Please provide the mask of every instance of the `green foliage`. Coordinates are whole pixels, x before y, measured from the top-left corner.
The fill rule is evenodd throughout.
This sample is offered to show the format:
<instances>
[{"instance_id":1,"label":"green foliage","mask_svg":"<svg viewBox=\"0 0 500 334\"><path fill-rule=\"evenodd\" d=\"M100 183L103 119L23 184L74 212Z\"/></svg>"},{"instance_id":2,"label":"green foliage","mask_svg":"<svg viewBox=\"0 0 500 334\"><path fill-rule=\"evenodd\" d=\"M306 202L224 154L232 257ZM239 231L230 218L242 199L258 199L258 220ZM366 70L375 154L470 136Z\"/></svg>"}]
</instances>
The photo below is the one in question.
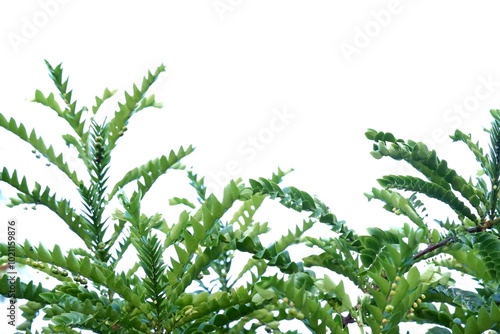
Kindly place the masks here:
<instances>
[{"instance_id":1,"label":"green foliage","mask_svg":"<svg viewBox=\"0 0 500 334\"><path fill-rule=\"evenodd\" d=\"M368 198L374 198L384 201L386 209L398 215L403 214L419 227L413 234L405 227L407 231L399 237L399 250L402 257L412 254L401 267L401 279L406 272L408 276L420 261L439 269L432 275L441 275L438 285L430 284L427 288L418 286L418 290L426 296L425 303L422 299L412 307L410 319L419 323L431 323L446 327L434 327L428 333L481 333L487 330L499 331L498 308L500 301L498 290L500 281L498 273L500 268L498 222L498 189L500 146L500 111L492 110L493 121L490 129L486 130L490 133L489 155L473 140L458 129L451 138L455 141L464 142L480 165L482 173L477 176L475 182L459 176L454 169L450 168L445 160L439 159L435 150L430 150L422 143L397 139L392 134L370 130L365 135L374 142L372 155L376 158L389 157L398 160L404 160L423 175L425 179L413 176L390 175L382 177L379 182L383 189L374 188ZM413 204L423 206L422 201L415 202L418 195L438 200L447 205L456 218L453 222L436 220L438 227L432 230ZM391 242L382 242L383 238L377 238L378 242L371 241L370 252L371 257L365 261L365 265L370 261L374 267L377 255L387 248L391 249ZM457 272L465 275L479 287L471 290L455 286L454 281L449 275ZM389 332L401 319L387 318L381 330ZM407 245L403 247L401 239L404 235ZM394 262L399 256L395 253L390 259ZM379 303L383 303L384 299L380 296ZM392 313L396 308L390 307ZM383 270L389 268L382 265ZM406 191L400 194L398 190ZM411 196L405 197L408 192ZM402 199L408 198L408 202Z\"/></svg>"},{"instance_id":2,"label":"green foliage","mask_svg":"<svg viewBox=\"0 0 500 334\"><path fill-rule=\"evenodd\" d=\"M62 134L63 142L76 151L84 172L69 165L63 154L59 154L32 130L0 114L0 126L26 143L63 173L81 196L79 208L49 186L30 182L17 171L2 166L0 180L17 191L17 195L10 199L9 206L32 204L44 206L51 211L83 242L84 248L65 249L44 242L34 246L27 240L17 244L0 244L0 261L7 262L9 251L15 250L15 263L35 269L57 280L55 287L19 279L14 282L16 298L24 320L18 324L17 331L49 333L77 333L83 329L99 333L255 333L263 330L269 333L298 333L302 330L285 330L287 322L300 322L313 333L400 333L404 322L435 325L427 333L481 333L488 330L500 331L500 242L498 232L498 192L500 173L500 110L493 110L488 153L458 129L451 138L466 144L483 171L474 180L461 176L424 143L398 139L390 133L367 130L366 137L373 142L372 156L405 161L422 175L386 175L378 179L379 186L366 195L368 199L382 201L383 208L403 219L401 227L372 226L360 235L349 228L345 221L339 220L322 201L302 190L281 184L288 171L279 170L269 178L230 181L219 198L207 192L203 177L184 167L183 159L195 150L192 146L169 149L166 154L131 169L113 183L109 181L114 172L113 152L133 115L146 108L161 106L148 91L166 67L160 66L127 92L109 121L96 121L117 91L106 88L91 108L78 106L60 65L53 67L47 62L47 67L58 94L36 91L34 101L47 107L68 123L71 133ZM169 222L160 214L147 214L142 211L145 196L162 175L173 172L187 175L186 185L193 196L169 198L166 203L179 206L181 212L175 222ZM257 218L267 199L276 200L285 208L301 213L297 222L281 222L282 230L272 229L273 241L266 245L263 240L272 225ZM449 208L450 218L439 220L425 206L427 199L437 200ZM3 274L0 284L0 293L8 298L11 281ZM136 255L125 271L118 270L127 251ZM42 328L31 328L41 310L46 321ZM475 283L476 289L460 285L461 275ZM330 233L317 233L318 224Z\"/></svg>"},{"instance_id":3,"label":"green foliage","mask_svg":"<svg viewBox=\"0 0 500 334\"><path fill-rule=\"evenodd\" d=\"M44 333L76 333L81 329L102 333L188 333L255 332L258 328L279 332L280 321L295 319L317 332L342 329L342 324L333 320L334 309L328 304L322 306L320 297L312 295L317 280L304 269L302 262L292 262L288 248L304 241L305 235L316 223L325 222L340 232L344 227L321 201L296 188L277 186L287 173L279 169L270 179L261 178L246 185L240 181L231 181L225 188L221 199L207 193L203 178L188 169L186 174L197 199L174 197L167 202L172 205L184 205L177 222L170 225L160 214L147 215L140 210L145 196L159 178L167 172L184 170L183 159L194 151L193 147L170 149L169 153L131 169L114 183L109 181L113 171L113 152L119 140L127 130L128 122L134 114L149 107L161 107L147 91L165 69L163 65L147 74L140 85L133 85L110 120L96 121L117 91L106 88L91 108L78 106L61 65L54 67L47 62L47 67L57 93L45 94L37 90L33 101L48 107L67 123L72 132L62 134L63 142L76 151L84 172L68 164L63 156L36 134L35 130L27 131L25 126L0 114L0 126L29 144L67 177L79 193L81 207L62 197L62 191L54 192L51 187L35 183L33 187L18 171L3 167L0 180L17 190L17 196L10 199L9 206L32 204L44 206L55 214L84 244L85 248L64 249L44 243L33 245L27 240L15 246L16 262L37 270L60 282L52 287L16 280L14 292L25 320L16 327L20 331L31 332L33 322L42 310L47 324L40 330ZM283 235L269 245L264 245L260 238L270 231L269 224L256 221L254 216L267 197L278 197L286 207L311 213L310 218L297 225L285 226ZM128 271L117 270L128 250L135 251L136 263L127 263ZM280 298L293 298L297 305L290 313ZM0 291L5 297L9 295L7 275L3 275ZM6 262L9 251L7 244L0 244L0 259ZM233 261L243 253L248 254L247 265ZM120 204L120 208L110 208L116 198Z\"/></svg>"}]
</instances>

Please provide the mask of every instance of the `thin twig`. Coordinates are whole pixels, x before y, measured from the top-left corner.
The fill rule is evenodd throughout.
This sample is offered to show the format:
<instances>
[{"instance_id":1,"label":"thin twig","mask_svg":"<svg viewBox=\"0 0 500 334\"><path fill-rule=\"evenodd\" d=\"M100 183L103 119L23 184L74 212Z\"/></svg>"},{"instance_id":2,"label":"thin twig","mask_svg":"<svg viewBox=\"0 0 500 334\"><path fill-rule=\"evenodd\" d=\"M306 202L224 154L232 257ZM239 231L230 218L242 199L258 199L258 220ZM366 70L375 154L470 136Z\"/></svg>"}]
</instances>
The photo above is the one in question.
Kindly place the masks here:
<instances>
[{"instance_id":1,"label":"thin twig","mask_svg":"<svg viewBox=\"0 0 500 334\"><path fill-rule=\"evenodd\" d=\"M433 251L448 244L449 243L453 240L453 237L449 237L435 244L430 245L430 246L423 250L416 253L413 257L414 260L418 259L420 257L424 256L424 255Z\"/></svg>"},{"instance_id":2,"label":"thin twig","mask_svg":"<svg viewBox=\"0 0 500 334\"><path fill-rule=\"evenodd\" d=\"M414 261L415 260L433 251L450 243L455 238L453 237L449 237L435 244L430 245L425 249L416 253L413 257ZM494 221L493 222L489 221L475 227L467 229L466 232L469 233L475 233L486 230L486 229L491 228L492 225L498 222L498 219Z\"/></svg>"}]
</instances>

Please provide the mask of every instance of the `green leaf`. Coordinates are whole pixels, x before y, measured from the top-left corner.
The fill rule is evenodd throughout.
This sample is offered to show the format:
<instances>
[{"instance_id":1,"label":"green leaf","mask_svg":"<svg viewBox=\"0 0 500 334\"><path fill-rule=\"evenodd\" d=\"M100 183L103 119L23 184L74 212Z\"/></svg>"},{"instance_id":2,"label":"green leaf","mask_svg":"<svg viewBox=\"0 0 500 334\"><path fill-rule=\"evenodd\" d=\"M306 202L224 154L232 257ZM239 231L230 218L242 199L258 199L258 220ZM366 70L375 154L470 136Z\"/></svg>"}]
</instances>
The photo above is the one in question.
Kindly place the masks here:
<instances>
[{"instance_id":1,"label":"green leaf","mask_svg":"<svg viewBox=\"0 0 500 334\"><path fill-rule=\"evenodd\" d=\"M86 225L86 221L70 206L69 201L63 199L57 200L55 195L50 196L50 188L47 187L42 189L39 183L35 183L34 189L30 189L27 184L26 178L24 177L19 181L16 170L10 175L9 171L4 167L0 175L0 180L6 182L19 191L18 196L19 200L17 202L12 199L12 206L24 203L43 204L61 218L69 227L73 231L89 246L91 243L91 239L85 230Z\"/></svg>"},{"instance_id":2,"label":"green leaf","mask_svg":"<svg viewBox=\"0 0 500 334\"><path fill-rule=\"evenodd\" d=\"M58 113L58 114L62 114L63 110L55 100L54 94L50 93L48 96L44 96L44 95L40 90L36 90L35 92L35 96L32 102L37 102L42 104L52 109Z\"/></svg>"},{"instance_id":3,"label":"green leaf","mask_svg":"<svg viewBox=\"0 0 500 334\"><path fill-rule=\"evenodd\" d=\"M174 197L174 198L169 199L169 205L173 205L171 206L177 205L181 205L179 204L185 205L193 209L196 207L195 205L185 198Z\"/></svg>"},{"instance_id":4,"label":"green leaf","mask_svg":"<svg viewBox=\"0 0 500 334\"><path fill-rule=\"evenodd\" d=\"M57 155L54 151L52 145L47 146L42 138L38 136L34 130L31 131L29 136L23 124L17 124L13 117L8 120L0 113L0 126L11 132L24 141L30 144L41 155L45 157L50 163L54 165L70 179L77 187L81 182L74 170L73 172L65 161L62 154Z\"/></svg>"},{"instance_id":5,"label":"green leaf","mask_svg":"<svg viewBox=\"0 0 500 334\"><path fill-rule=\"evenodd\" d=\"M464 216L475 221L478 219L463 202L458 199L452 191L436 183L426 181L416 177L405 175L406 176L396 175L387 175L378 180L379 184L388 189L392 188L422 193L431 198L437 199L444 203L449 205L459 216ZM471 191L469 187L464 187L463 192L466 193Z\"/></svg>"},{"instance_id":6,"label":"green leaf","mask_svg":"<svg viewBox=\"0 0 500 334\"><path fill-rule=\"evenodd\" d=\"M265 300L267 300L275 298L275 293L272 288L271 290L270 288L266 289L261 288L257 285L255 285L254 288L261 297Z\"/></svg>"},{"instance_id":7,"label":"green leaf","mask_svg":"<svg viewBox=\"0 0 500 334\"><path fill-rule=\"evenodd\" d=\"M57 106L52 102L50 96L44 101L37 101L50 107L57 112L58 116L66 120L67 122L83 141L86 141L86 134L84 133L85 121L81 120L84 111L86 111L86 107L76 112L76 101L72 101L72 90L68 91L68 79L64 80L63 77L63 73L62 64L60 64L54 68L48 61L45 61L47 67L49 71L49 75L59 92L61 98L65 105L65 110L57 110Z\"/></svg>"},{"instance_id":8,"label":"green leaf","mask_svg":"<svg viewBox=\"0 0 500 334\"><path fill-rule=\"evenodd\" d=\"M101 97L96 96L95 98L96 102L95 106L92 107L92 111L94 115L95 115L101 106L105 101L113 96L117 91L118 90L113 90L111 91L107 88L106 87Z\"/></svg>"}]
</instances>

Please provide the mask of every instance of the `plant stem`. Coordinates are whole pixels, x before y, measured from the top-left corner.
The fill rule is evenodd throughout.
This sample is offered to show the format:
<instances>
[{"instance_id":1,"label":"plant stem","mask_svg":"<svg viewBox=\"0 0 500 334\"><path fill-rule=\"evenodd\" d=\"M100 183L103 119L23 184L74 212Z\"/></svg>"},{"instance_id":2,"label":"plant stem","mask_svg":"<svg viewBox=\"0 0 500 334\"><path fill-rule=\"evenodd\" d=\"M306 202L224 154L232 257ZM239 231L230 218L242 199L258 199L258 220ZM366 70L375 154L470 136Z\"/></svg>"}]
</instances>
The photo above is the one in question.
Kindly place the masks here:
<instances>
[{"instance_id":1,"label":"plant stem","mask_svg":"<svg viewBox=\"0 0 500 334\"><path fill-rule=\"evenodd\" d=\"M455 238L453 237L449 237L435 244L430 245L426 248L423 250L416 253L413 257L414 261L421 257L437 249L446 245L451 242ZM487 221L483 224L470 228L465 231L468 233L475 233L483 231L490 228L494 225L500 222L500 219L496 219L492 221Z\"/></svg>"}]
</instances>

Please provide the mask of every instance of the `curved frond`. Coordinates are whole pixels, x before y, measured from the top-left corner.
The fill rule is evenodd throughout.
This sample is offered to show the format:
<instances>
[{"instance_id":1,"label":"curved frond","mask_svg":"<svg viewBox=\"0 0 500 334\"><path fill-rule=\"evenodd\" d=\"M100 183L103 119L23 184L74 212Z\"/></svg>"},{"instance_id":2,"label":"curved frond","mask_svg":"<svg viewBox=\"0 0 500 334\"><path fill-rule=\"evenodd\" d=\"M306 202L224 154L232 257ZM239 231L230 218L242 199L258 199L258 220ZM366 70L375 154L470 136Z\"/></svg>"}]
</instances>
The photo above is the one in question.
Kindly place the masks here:
<instances>
[{"instance_id":1,"label":"curved frond","mask_svg":"<svg viewBox=\"0 0 500 334\"><path fill-rule=\"evenodd\" d=\"M110 128L110 136L109 134L110 142L110 149L114 148L118 139L123 133L126 126L131 116L142 109L149 107L160 107L161 105L156 102L154 96L145 97L145 95L151 86L157 79L160 74L165 71L165 65L160 65L153 74L149 71L147 76L143 78L142 84L140 88L133 84L133 93L129 93L125 92L125 103L119 103L119 110L115 112L113 119L109 122Z\"/></svg>"},{"instance_id":2,"label":"curved frond","mask_svg":"<svg viewBox=\"0 0 500 334\"><path fill-rule=\"evenodd\" d=\"M478 248L479 254L483 259L489 273L493 279L500 283L500 239L496 235L489 233L485 232L481 232L476 235L477 239L476 247Z\"/></svg>"},{"instance_id":3,"label":"curved frond","mask_svg":"<svg viewBox=\"0 0 500 334\"><path fill-rule=\"evenodd\" d=\"M77 186L81 183L75 171L72 171L68 165L64 160L62 153L58 155L54 152L52 145L46 146L42 138L37 135L34 129L29 134L23 124L18 124L12 117L8 120L0 113L0 126L11 132L24 141L28 143L42 155L51 163L57 167Z\"/></svg>"},{"instance_id":4,"label":"curved frond","mask_svg":"<svg viewBox=\"0 0 500 334\"><path fill-rule=\"evenodd\" d=\"M416 177L405 175L406 176L398 175L387 175L378 180L380 185L387 189L391 188L422 193L431 198L437 199L444 203L449 205L457 214L460 217L465 216L474 222L479 220L462 201L459 200L452 191L443 187L436 183L428 182ZM469 191L469 187L463 190L465 192ZM474 194L470 194L470 196L474 196Z\"/></svg>"},{"instance_id":5,"label":"curved frond","mask_svg":"<svg viewBox=\"0 0 500 334\"><path fill-rule=\"evenodd\" d=\"M51 190L47 187L43 189L40 184L36 183L33 189L29 189L25 176L19 181L16 170L10 175L7 169L5 167L0 174L0 180L7 183L19 191L21 192L17 194L18 199L11 199L11 206L27 203L40 204L45 206L58 216L67 224L69 228L77 234L87 245L91 245L91 237L86 231L87 222L84 218L77 214L75 209L72 208L69 201L62 199L60 200L56 199L56 195L50 195Z\"/></svg>"},{"instance_id":6,"label":"curved frond","mask_svg":"<svg viewBox=\"0 0 500 334\"><path fill-rule=\"evenodd\" d=\"M133 169L126 173L122 179L116 183L108 197L108 201L112 199L119 189L123 188L124 186L133 181L137 180L138 188L143 197L158 178L160 176L164 174L167 170L172 168L175 169L180 167L180 160L194 151L193 146L188 146L185 150L182 146L177 153L172 150L168 156L162 156L159 158L152 160L141 166ZM142 182L138 180L142 178Z\"/></svg>"},{"instance_id":7,"label":"curved frond","mask_svg":"<svg viewBox=\"0 0 500 334\"><path fill-rule=\"evenodd\" d=\"M66 120L68 123L83 141L86 141L85 126L85 120L82 120L83 113L88 110L85 107L76 112L76 106L77 102L72 100L72 90L68 90L68 79L64 80L63 73L62 64L57 65L54 69L49 62L45 60L46 65L49 71L49 75L54 83L59 92L59 94L65 105L65 109L63 111L56 103L51 93L46 99L40 91L36 92L34 101L47 106L57 112L58 116Z\"/></svg>"},{"instance_id":8,"label":"curved frond","mask_svg":"<svg viewBox=\"0 0 500 334\"><path fill-rule=\"evenodd\" d=\"M307 193L296 188L292 187L281 188L276 182L262 178L256 180L250 179L250 185L255 195L257 193L270 196L272 199L279 198L281 204L289 208L291 208L297 211L307 211L311 212L310 218L318 218L321 222L338 227L342 227L338 222L336 217L332 214L327 206L322 202L316 198L314 198Z\"/></svg>"},{"instance_id":9,"label":"curved frond","mask_svg":"<svg viewBox=\"0 0 500 334\"><path fill-rule=\"evenodd\" d=\"M446 189L452 188L463 196L477 211L481 217L484 216L484 211L481 207L481 204L488 209L490 206L485 194L456 173L454 169L449 168L447 162L438 158L435 150L430 151L424 143L409 141L406 144L402 139L395 140L394 136L390 135L370 129L365 134L367 138L375 141L372 155L378 158L388 156L396 160L405 160L417 170L421 172L430 181Z\"/></svg>"},{"instance_id":10,"label":"curved frond","mask_svg":"<svg viewBox=\"0 0 500 334\"><path fill-rule=\"evenodd\" d=\"M494 171L488 160L488 155L485 155L482 148L479 147L479 143L474 143L471 139L471 134L467 135L461 131L456 129L454 135L450 136L453 141L461 141L467 145L467 146L474 155L476 159L480 164L483 170L491 177L494 175Z\"/></svg>"},{"instance_id":11,"label":"curved frond","mask_svg":"<svg viewBox=\"0 0 500 334\"><path fill-rule=\"evenodd\" d=\"M111 91L107 88L106 87L101 97L97 96L95 98L96 102L95 106L92 107L92 111L94 115L95 115L101 106L105 101L113 96L117 91L118 90L113 90Z\"/></svg>"},{"instance_id":12,"label":"curved frond","mask_svg":"<svg viewBox=\"0 0 500 334\"><path fill-rule=\"evenodd\" d=\"M424 220L417 212L410 201L396 191L382 189L372 188L372 193L364 195L370 200L374 198L382 201L387 204L384 207L384 208L398 215L403 214L419 227L426 229Z\"/></svg>"}]
</instances>

